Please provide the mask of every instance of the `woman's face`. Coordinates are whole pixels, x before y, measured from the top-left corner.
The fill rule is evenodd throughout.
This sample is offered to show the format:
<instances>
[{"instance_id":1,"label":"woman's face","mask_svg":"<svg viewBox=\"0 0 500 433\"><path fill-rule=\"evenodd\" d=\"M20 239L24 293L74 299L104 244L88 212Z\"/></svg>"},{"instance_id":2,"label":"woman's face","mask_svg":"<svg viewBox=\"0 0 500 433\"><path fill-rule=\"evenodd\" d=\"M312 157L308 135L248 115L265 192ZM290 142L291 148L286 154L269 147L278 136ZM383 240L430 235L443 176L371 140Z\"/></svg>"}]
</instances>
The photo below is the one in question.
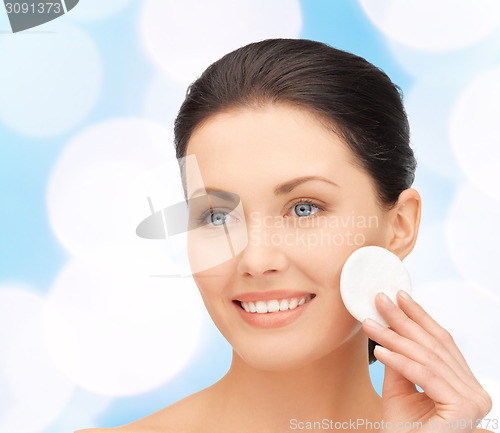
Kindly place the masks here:
<instances>
[{"instance_id":1,"label":"woman's face","mask_svg":"<svg viewBox=\"0 0 500 433\"><path fill-rule=\"evenodd\" d=\"M377 203L374 183L369 175L355 163L355 157L337 135L330 131L308 111L285 104L274 104L259 108L241 108L215 115L195 130L189 141L186 156L195 155L198 169L186 171L187 195L202 199L190 201L190 214L194 218L202 217L203 225L188 232L188 250L194 278L211 318L239 356L248 364L257 368L272 370L297 368L332 352L360 331L360 324L347 312L340 295L339 283L342 266L353 251L365 245L388 246L391 231L387 216ZM232 193L242 202L235 208L234 204L208 191L223 191ZM212 205L213 213L202 215ZM209 196L198 190L201 184ZM303 297L306 302L293 308Z\"/></svg>"}]
</instances>

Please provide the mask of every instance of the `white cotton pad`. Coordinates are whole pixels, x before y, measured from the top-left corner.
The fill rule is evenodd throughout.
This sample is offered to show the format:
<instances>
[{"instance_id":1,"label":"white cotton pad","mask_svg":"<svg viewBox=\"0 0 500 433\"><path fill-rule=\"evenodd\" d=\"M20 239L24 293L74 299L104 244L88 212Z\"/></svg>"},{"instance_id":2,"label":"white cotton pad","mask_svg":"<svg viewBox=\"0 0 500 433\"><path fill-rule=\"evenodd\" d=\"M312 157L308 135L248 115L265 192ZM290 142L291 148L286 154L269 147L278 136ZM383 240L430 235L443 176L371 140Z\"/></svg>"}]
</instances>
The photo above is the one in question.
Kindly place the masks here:
<instances>
[{"instance_id":1,"label":"white cotton pad","mask_svg":"<svg viewBox=\"0 0 500 433\"><path fill-rule=\"evenodd\" d=\"M360 248L352 253L344 264L340 278L340 291L344 304L351 315L361 322L367 317L375 320L387 327L388 325L377 310L375 306L375 295L382 291L397 305L396 295L399 290L403 290L411 295L411 282L409 274L401 260L395 254L384 248L376 246L368 246Z\"/></svg>"}]
</instances>

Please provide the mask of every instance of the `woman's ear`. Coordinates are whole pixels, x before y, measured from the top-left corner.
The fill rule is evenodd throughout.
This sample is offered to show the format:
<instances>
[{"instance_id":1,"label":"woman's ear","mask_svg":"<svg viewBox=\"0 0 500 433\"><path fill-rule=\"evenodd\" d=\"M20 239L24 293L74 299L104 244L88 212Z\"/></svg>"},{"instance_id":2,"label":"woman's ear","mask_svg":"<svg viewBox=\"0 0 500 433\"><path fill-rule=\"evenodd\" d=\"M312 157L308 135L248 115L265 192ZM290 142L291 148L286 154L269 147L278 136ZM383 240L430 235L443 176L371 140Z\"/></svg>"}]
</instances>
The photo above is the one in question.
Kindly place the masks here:
<instances>
[{"instance_id":1,"label":"woman's ear","mask_svg":"<svg viewBox=\"0 0 500 433\"><path fill-rule=\"evenodd\" d=\"M400 193L399 198L395 206L389 213L390 222L392 229L392 234L387 248L395 254L402 260L412 251L416 242L421 216L421 199L419 194L414 188L409 188Z\"/></svg>"}]
</instances>

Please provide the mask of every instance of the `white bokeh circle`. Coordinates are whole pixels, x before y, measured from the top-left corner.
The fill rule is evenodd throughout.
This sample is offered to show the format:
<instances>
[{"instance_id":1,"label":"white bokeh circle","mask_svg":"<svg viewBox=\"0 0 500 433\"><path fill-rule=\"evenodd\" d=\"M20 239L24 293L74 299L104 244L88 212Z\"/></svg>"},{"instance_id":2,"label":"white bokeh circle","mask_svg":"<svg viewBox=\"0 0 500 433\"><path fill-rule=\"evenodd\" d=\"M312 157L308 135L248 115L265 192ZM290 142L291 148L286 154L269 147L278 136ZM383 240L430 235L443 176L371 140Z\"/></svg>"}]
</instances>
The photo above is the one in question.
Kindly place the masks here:
<instances>
[{"instance_id":1,"label":"white bokeh circle","mask_svg":"<svg viewBox=\"0 0 500 433\"><path fill-rule=\"evenodd\" d=\"M174 0L144 0L140 20L142 39L148 54L166 73L183 84L191 83L214 61L231 51L249 43L273 37L294 38L299 36L302 25L302 18L299 0L246 0L242 1L218 0L209 2L196 0L188 0L181 2Z\"/></svg>"},{"instance_id":2,"label":"white bokeh circle","mask_svg":"<svg viewBox=\"0 0 500 433\"><path fill-rule=\"evenodd\" d=\"M131 0L108 0L104 1L100 0L80 0L76 6L68 12L68 16L77 20L86 21L97 20L107 18L119 12L131 3Z\"/></svg>"},{"instance_id":3,"label":"white bokeh circle","mask_svg":"<svg viewBox=\"0 0 500 433\"><path fill-rule=\"evenodd\" d=\"M42 431L58 418L70 400L74 389L74 384L57 368L45 346L42 330L42 320L45 301L31 290L15 287L0 287L0 351L1 355L0 364L1 401L0 408L0 432L36 433Z\"/></svg>"},{"instance_id":4,"label":"white bokeh circle","mask_svg":"<svg viewBox=\"0 0 500 433\"><path fill-rule=\"evenodd\" d=\"M136 238L135 228L150 212L147 196L154 196L157 207L170 197L174 200L182 197L179 169L173 148L171 131L159 124L136 118L124 118L107 121L90 127L80 133L70 141L61 154L51 174L47 194L47 203L50 222L56 236L68 251L74 254L110 242Z\"/></svg>"},{"instance_id":5,"label":"white bokeh circle","mask_svg":"<svg viewBox=\"0 0 500 433\"><path fill-rule=\"evenodd\" d=\"M2 64L0 71L0 119L13 129L25 135L40 137L53 136L68 131L82 121L96 103L101 88L102 70L100 55L94 42L88 35L77 27L59 19L51 24L51 31L33 35L18 33L10 35L0 35L0 57Z\"/></svg>"},{"instance_id":6,"label":"white bokeh circle","mask_svg":"<svg viewBox=\"0 0 500 433\"><path fill-rule=\"evenodd\" d=\"M475 43L491 34L500 24L500 3L495 0L479 0L473 2L469 0L359 0L361 6L365 13L375 26L386 36L404 45L424 51L443 51L460 49Z\"/></svg>"},{"instance_id":7,"label":"white bokeh circle","mask_svg":"<svg viewBox=\"0 0 500 433\"><path fill-rule=\"evenodd\" d=\"M500 25L496 30L476 44L456 50L446 51L425 51L403 45L391 39L387 39L387 46L393 59L405 70L418 79L433 82L435 86L441 85L447 88L454 86L462 86L482 70L489 67L496 62L497 57L500 46Z\"/></svg>"},{"instance_id":8,"label":"white bokeh circle","mask_svg":"<svg viewBox=\"0 0 500 433\"><path fill-rule=\"evenodd\" d=\"M495 343L498 339L498 329L500 329L500 318L498 311L500 304L479 287L460 279L444 279L431 281L416 287L413 293L414 299L443 327L451 333L458 347L464 356L473 373L478 379L482 377L494 380L499 380L500 376L497 365L500 354L500 347Z\"/></svg>"},{"instance_id":9,"label":"white bokeh circle","mask_svg":"<svg viewBox=\"0 0 500 433\"><path fill-rule=\"evenodd\" d=\"M449 253L458 272L466 280L482 287L500 300L500 292L497 284L500 279L500 268L498 264L500 237L500 200L496 200L487 195L470 183L466 183L459 188L454 199L445 222L446 240Z\"/></svg>"},{"instance_id":10,"label":"white bokeh circle","mask_svg":"<svg viewBox=\"0 0 500 433\"><path fill-rule=\"evenodd\" d=\"M499 183L500 179L500 132L498 128L498 119L500 111L500 66L483 72L478 76L463 90L453 110L449 124L449 132L453 150L460 166L472 182L483 191L500 200L500 193Z\"/></svg>"},{"instance_id":11,"label":"white bokeh circle","mask_svg":"<svg viewBox=\"0 0 500 433\"><path fill-rule=\"evenodd\" d=\"M81 387L95 393L110 396L124 396L144 393L160 386L180 372L193 357L198 348L204 307L194 281L190 278L166 278L150 277L151 263L158 259L146 248L138 248L135 243L124 243L79 255L61 270L49 293L47 313L44 318L44 331L50 353L59 367Z\"/></svg>"}]
</instances>

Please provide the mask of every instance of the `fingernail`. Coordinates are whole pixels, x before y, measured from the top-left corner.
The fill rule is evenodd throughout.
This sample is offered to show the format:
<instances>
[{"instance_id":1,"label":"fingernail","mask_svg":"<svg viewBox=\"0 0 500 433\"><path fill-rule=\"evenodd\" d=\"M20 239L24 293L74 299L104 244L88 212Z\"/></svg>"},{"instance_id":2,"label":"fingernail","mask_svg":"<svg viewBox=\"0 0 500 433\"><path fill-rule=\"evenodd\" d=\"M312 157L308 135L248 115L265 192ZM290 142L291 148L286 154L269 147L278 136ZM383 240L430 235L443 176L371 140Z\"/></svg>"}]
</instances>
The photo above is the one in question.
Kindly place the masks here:
<instances>
[{"instance_id":1,"label":"fingernail","mask_svg":"<svg viewBox=\"0 0 500 433\"><path fill-rule=\"evenodd\" d=\"M374 320L369 318L366 318L365 321L368 326L373 328L376 329L384 329L384 326L377 321Z\"/></svg>"},{"instance_id":2,"label":"fingernail","mask_svg":"<svg viewBox=\"0 0 500 433\"><path fill-rule=\"evenodd\" d=\"M392 353L391 351L384 347L379 345L376 345L374 349L376 351L381 353L385 353L387 354Z\"/></svg>"},{"instance_id":3,"label":"fingernail","mask_svg":"<svg viewBox=\"0 0 500 433\"><path fill-rule=\"evenodd\" d=\"M413 301L411 297L408 293L403 290L399 290L399 293L402 298L406 301L408 302L412 302Z\"/></svg>"},{"instance_id":4,"label":"fingernail","mask_svg":"<svg viewBox=\"0 0 500 433\"><path fill-rule=\"evenodd\" d=\"M395 305L391 299L383 292L380 292L380 296L382 300L387 306L394 307Z\"/></svg>"}]
</instances>

